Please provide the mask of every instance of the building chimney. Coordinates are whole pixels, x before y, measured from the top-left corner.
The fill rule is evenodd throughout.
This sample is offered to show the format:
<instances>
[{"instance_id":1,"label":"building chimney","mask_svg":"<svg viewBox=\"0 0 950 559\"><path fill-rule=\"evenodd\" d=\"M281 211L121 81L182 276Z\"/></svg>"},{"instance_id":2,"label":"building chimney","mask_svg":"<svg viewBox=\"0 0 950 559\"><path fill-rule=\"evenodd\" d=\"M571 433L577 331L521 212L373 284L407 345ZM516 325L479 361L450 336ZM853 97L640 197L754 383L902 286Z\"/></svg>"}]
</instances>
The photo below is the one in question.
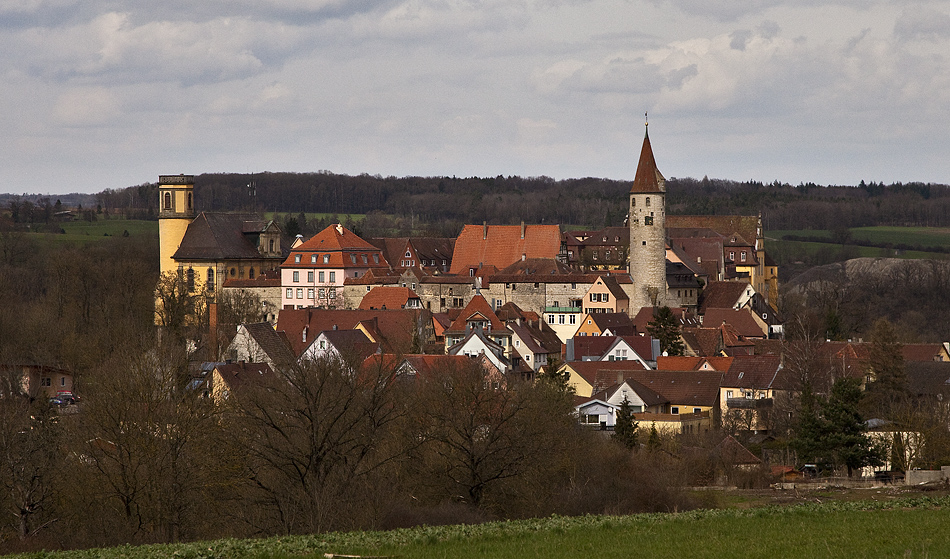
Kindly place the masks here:
<instances>
[{"instance_id":1,"label":"building chimney","mask_svg":"<svg viewBox=\"0 0 950 559\"><path fill-rule=\"evenodd\" d=\"M521 259L521 261L525 261L526 259L526 253L523 253Z\"/></svg>"},{"instance_id":2,"label":"building chimney","mask_svg":"<svg viewBox=\"0 0 950 559\"><path fill-rule=\"evenodd\" d=\"M525 232L526 228L525 223L524 221L521 221L521 239L524 239L525 237Z\"/></svg>"},{"instance_id":3,"label":"building chimney","mask_svg":"<svg viewBox=\"0 0 950 559\"><path fill-rule=\"evenodd\" d=\"M483 240L487 240L487 236L488 230L487 221L483 221Z\"/></svg>"}]
</instances>

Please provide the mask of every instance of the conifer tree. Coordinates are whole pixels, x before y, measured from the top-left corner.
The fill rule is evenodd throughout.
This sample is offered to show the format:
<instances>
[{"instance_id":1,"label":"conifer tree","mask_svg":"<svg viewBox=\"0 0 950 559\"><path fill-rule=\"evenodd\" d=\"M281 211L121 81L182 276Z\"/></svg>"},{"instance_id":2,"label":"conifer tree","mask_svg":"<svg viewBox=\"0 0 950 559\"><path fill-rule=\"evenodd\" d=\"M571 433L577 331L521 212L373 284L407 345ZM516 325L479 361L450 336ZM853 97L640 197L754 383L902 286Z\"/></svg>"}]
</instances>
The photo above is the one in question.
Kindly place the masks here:
<instances>
[{"instance_id":1,"label":"conifer tree","mask_svg":"<svg viewBox=\"0 0 950 559\"><path fill-rule=\"evenodd\" d=\"M669 306L663 306L657 310L653 320L648 323L648 331L652 336L660 341L660 350L668 355L683 355L684 351L684 345L681 339L680 332L680 327L678 321Z\"/></svg>"},{"instance_id":2,"label":"conifer tree","mask_svg":"<svg viewBox=\"0 0 950 559\"><path fill-rule=\"evenodd\" d=\"M632 406L626 396L625 396L617 413L614 431L612 436L613 440L630 450L637 448L638 444L638 424L635 419Z\"/></svg>"}]
</instances>

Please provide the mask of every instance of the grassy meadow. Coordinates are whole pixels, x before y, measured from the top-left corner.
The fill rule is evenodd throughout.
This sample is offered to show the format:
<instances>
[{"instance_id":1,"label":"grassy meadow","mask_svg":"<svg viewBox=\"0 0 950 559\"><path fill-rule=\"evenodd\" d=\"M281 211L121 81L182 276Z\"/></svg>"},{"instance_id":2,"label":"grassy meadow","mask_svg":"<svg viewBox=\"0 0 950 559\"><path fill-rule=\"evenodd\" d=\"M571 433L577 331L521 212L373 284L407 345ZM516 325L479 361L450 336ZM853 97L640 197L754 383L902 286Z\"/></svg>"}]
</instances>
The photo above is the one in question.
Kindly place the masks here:
<instances>
[{"instance_id":1,"label":"grassy meadow","mask_svg":"<svg viewBox=\"0 0 950 559\"><path fill-rule=\"evenodd\" d=\"M93 222L88 222L79 220L75 221L55 223L54 226L62 229L65 233L36 232L28 233L29 237L40 243L47 244L83 244L99 241L111 237L119 237L124 236L127 230L129 236L153 236L157 238L158 232L158 221L119 219L100 219Z\"/></svg>"},{"instance_id":2,"label":"grassy meadow","mask_svg":"<svg viewBox=\"0 0 950 559\"><path fill-rule=\"evenodd\" d=\"M473 525L421 527L383 532L358 532L300 536L287 536L253 540L232 540L75 551L30 553L16 556L25 559L61 559L112 558L145 559L164 557L207 559L270 558L321 558L326 554L425 558L505 558L540 557L551 559L586 557L622 558L637 557L678 559L684 557L714 558L913 557L950 557L950 497L889 497L878 491L877 500L810 502L805 504L744 509L704 510L670 514L645 514L622 516L553 517Z\"/></svg>"}]
</instances>

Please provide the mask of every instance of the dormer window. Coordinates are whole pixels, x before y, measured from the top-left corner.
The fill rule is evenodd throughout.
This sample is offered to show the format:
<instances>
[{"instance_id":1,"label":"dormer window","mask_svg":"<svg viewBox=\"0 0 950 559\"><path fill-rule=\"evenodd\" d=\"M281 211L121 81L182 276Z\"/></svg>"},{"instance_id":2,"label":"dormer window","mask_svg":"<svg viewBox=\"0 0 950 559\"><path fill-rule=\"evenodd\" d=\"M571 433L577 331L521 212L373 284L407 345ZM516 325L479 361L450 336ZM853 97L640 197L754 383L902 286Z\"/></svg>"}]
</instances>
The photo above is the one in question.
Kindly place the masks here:
<instances>
[{"instance_id":1,"label":"dormer window","mask_svg":"<svg viewBox=\"0 0 950 559\"><path fill-rule=\"evenodd\" d=\"M379 264L379 258L378 254L374 254L373 256L374 262L375 264Z\"/></svg>"},{"instance_id":2,"label":"dormer window","mask_svg":"<svg viewBox=\"0 0 950 559\"><path fill-rule=\"evenodd\" d=\"M296 254L294 258L294 262L296 263L300 263L301 261L301 256L300 254Z\"/></svg>"},{"instance_id":3,"label":"dormer window","mask_svg":"<svg viewBox=\"0 0 950 559\"><path fill-rule=\"evenodd\" d=\"M368 263L368 259L366 254L362 254L361 256L362 258L362 262L363 264L367 264Z\"/></svg>"},{"instance_id":4,"label":"dormer window","mask_svg":"<svg viewBox=\"0 0 950 559\"><path fill-rule=\"evenodd\" d=\"M406 254L405 252L405 257L407 258L411 258L411 252L407 250Z\"/></svg>"},{"instance_id":5,"label":"dormer window","mask_svg":"<svg viewBox=\"0 0 950 559\"><path fill-rule=\"evenodd\" d=\"M311 255L311 263L316 263L317 261L317 255L313 254L315 255Z\"/></svg>"},{"instance_id":6,"label":"dormer window","mask_svg":"<svg viewBox=\"0 0 950 559\"><path fill-rule=\"evenodd\" d=\"M329 263L330 257L330 255L329 254L325 254L324 256L323 254L323 263L325 264Z\"/></svg>"}]
</instances>

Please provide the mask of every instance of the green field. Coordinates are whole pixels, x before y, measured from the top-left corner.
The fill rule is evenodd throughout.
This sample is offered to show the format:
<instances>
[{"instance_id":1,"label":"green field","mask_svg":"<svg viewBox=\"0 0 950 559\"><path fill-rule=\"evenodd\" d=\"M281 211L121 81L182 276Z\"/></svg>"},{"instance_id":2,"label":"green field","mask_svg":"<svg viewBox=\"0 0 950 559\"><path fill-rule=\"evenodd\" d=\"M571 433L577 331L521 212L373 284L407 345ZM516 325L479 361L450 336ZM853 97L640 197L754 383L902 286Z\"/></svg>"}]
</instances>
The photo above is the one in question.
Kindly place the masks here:
<instances>
[{"instance_id":1,"label":"green field","mask_svg":"<svg viewBox=\"0 0 950 559\"><path fill-rule=\"evenodd\" d=\"M863 240L878 244L889 243L893 245L903 244L915 246L938 247L950 247L950 228L902 227L879 226L881 227L864 227L850 229L851 238L857 241ZM832 232L828 230L778 230L766 232L768 238L780 239L786 235L793 235L832 238Z\"/></svg>"},{"instance_id":2,"label":"green field","mask_svg":"<svg viewBox=\"0 0 950 559\"><path fill-rule=\"evenodd\" d=\"M18 555L25 558L61 559L110 558L145 559L170 557L211 559L323 557L327 554L429 558L506 558L539 557L553 559L585 557L711 558L916 557L950 557L950 497L896 497L881 490L867 490L879 500L812 502L800 505L623 516L554 517L463 526L423 527L382 532L335 533L309 536L286 536L254 540L233 540Z\"/></svg>"},{"instance_id":3,"label":"green field","mask_svg":"<svg viewBox=\"0 0 950 559\"><path fill-rule=\"evenodd\" d=\"M66 234L58 233L29 233L29 236L40 242L47 243L85 243L98 241L110 237L122 237L127 230L130 236L158 236L158 221L115 219L117 220L100 220L92 222L80 221L62 222L54 225L64 230Z\"/></svg>"}]
</instances>

